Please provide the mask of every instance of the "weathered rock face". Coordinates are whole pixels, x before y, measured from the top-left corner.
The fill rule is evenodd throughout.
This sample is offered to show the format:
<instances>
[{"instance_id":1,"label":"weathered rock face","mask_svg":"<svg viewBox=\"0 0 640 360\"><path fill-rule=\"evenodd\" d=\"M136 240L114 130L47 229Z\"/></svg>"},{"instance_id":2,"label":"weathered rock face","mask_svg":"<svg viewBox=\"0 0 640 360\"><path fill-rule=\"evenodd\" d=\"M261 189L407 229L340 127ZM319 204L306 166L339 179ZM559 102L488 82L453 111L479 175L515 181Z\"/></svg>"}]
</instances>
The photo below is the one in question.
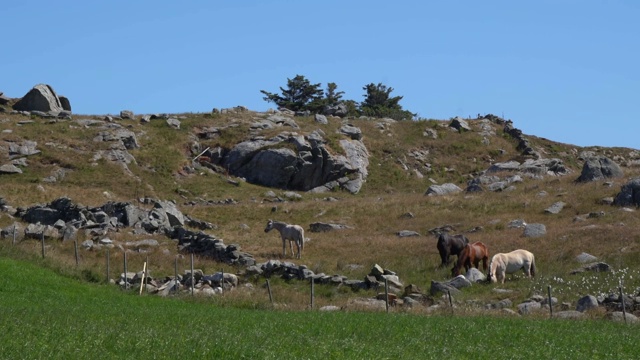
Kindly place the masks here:
<instances>
[{"instance_id":1,"label":"weathered rock face","mask_svg":"<svg viewBox=\"0 0 640 360\"><path fill-rule=\"evenodd\" d=\"M588 158L585 162L580 177L576 180L579 182L584 182L601 180L609 178L618 178L623 176L624 174L620 166L610 159L602 156Z\"/></svg>"},{"instance_id":2,"label":"weathered rock face","mask_svg":"<svg viewBox=\"0 0 640 360\"><path fill-rule=\"evenodd\" d=\"M51 86L44 84L38 84L23 97L13 105L13 109L20 111L37 111L58 113L64 110L70 111L71 107L69 101L65 98L64 105Z\"/></svg>"},{"instance_id":3,"label":"weathered rock face","mask_svg":"<svg viewBox=\"0 0 640 360\"><path fill-rule=\"evenodd\" d=\"M358 192L367 176L368 159L369 155L365 146L359 139L342 139L339 143L345 155L338 155L330 153L325 146L321 132L316 131L304 137L296 133L284 132L270 139L257 139L245 141L238 144L224 154L217 148L204 155L211 160L213 164L223 168L233 175L244 178L251 183L278 188L306 191L313 190L319 191L340 187L352 193Z\"/></svg>"},{"instance_id":4,"label":"weathered rock face","mask_svg":"<svg viewBox=\"0 0 640 360\"><path fill-rule=\"evenodd\" d=\"M630 181L622 187L620 193L617 194L614 200L613 204L617 206L630 206L634 205L636 206L640 206L640 178L635 178Z\"/></svg>"}]
</instances>

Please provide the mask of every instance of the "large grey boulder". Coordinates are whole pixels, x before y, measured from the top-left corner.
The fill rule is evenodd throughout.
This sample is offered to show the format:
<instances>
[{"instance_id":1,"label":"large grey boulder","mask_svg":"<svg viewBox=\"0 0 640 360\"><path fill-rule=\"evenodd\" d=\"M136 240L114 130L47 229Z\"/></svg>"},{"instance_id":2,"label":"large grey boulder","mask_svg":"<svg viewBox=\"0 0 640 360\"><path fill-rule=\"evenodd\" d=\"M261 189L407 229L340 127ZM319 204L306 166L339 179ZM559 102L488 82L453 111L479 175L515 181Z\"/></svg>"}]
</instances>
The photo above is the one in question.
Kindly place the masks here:
<instances>
[{"instance_id":1,"label":"large grey boulder","mask_svg":"<svg viewBox=\"0 0 640 360\"><path fill-rule=\"evenodd\" d=\"M247 182L276 188L307 191L313 190L317 192L340 187L352 193L358 193L367 175L367 168L369 164L369 155L362 141L350 139L342 139L339 143L345 155L330 153L325 146L325 141L320 130L305 136L294 133L284 132L270 139L258 138L242 142L236 145L230 150L221 155L204 153L208 158L212 159L212 164L228 170L232 175L244 178Z\"/></svg>"},{"instance_id":2,"label":"large grey boulder","mask_svg":"<svg viewBox=\"0 0 640 360\"><path fill-rule=\"evenodd\" d=\"M610 178L618 178L623 176L624 174L619 165L607 157L603 156L599 156L597 157L591 157L586 160L583 166L582 172L580 176L576 181L579 182L586 182L602 180Z\"/></svg>"},{"instance_id":3,"label":"large grey boulder","mask_svg":"<svg viewBox=\"0 0 640 360\"><path fill-rule=\"evenodd\" d=\"M158 201L154 203L154 208L151 213L161 215L157 218L164 221L164 226L168 228L172 228L176 226L185 226L185 218L183 214L177 209L176 204L170 201Z\"/></svg>"},{"instance_id":4,"label":"large grey boulder","mask_svg":"<svg viewBox=\"0 0 640 360\"><path fill-rule=\"evenodd\" d=\"M20 111L32 111L55 112L56 114L65 109L58 96L50 85L43 84L38 84L32 88L29 92L13 105L13 109ZM66 104L67 105L70 111L70 105Z\"/></svg>"},{"instance_id":5,"label":"large grey boulder","mask_svg":"<svg viewBox=\"0 0 640 360\"><path fill-rule=\"evenodd\" d=\"M455 117L451 122L449 125L450 127L455 129L459 131L460 132L466 131L470 131L472 130L468 123L463 119L460 117Z\"/></svg>"},{"instance_id":6,"label":"large grey boulder","mask_svg":"<svg viewBox=\"0 0 640 360\"><path fill-rule=\"evenodd\" d=\"M631 180L626 184L621 187L621 191L618 193L614 199L613 204L617 206L640 206L640 178L636 178Z\"/></svg>"},{"instance_id":7,"label":"large grey boulder","mask_svg":"<svg viewBox=\"0 0 640 360\"><path fill-rule=\"evenodd\" d=\"M63 96L58 96L59 99L62 107L64 111L66 111L71 112L72 110L69 99L67 97Z\"/></svg>"}]
</instances>

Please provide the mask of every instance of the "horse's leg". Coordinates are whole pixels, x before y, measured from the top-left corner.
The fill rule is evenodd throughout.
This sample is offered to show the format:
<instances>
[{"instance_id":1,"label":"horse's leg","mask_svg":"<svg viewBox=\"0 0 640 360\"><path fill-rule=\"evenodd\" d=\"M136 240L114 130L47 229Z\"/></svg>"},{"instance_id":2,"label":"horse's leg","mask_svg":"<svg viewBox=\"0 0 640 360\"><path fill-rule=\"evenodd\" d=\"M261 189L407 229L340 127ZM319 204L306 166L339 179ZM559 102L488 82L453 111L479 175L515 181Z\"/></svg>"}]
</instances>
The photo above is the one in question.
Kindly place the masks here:
<instances>
[{"instance_id":1,"label":"horse's leg","mask_svg":"<svg viewBox=\"0 0 640 360\"><path fill-rule=\"evenodd\" d=\"M483 260L483 265L484 271L487 271L487 267L488 267L487 263L488 257L483 257L482 262Z\"/></svg>"},{"instance_id":2,"label":"horse's leg","mask_svg":"<svg viewBox=\"0 0 640 360\"><path fill-rule=\"evenodd\" d=\"M291 254L292 257L295 257L295 252L294 254L292 240L289 240L289 242Z\"/></svg>"},{"instance_id":3,"label":"horse's leg","mask_svg":"<svg viewBox=\"0 0 640 360\"><path fill-rule=\"evenodd\" d=\"M286 239L283 238L282 240L283 248L283 258L286 257Z\"/></svg>"}]
</instances>

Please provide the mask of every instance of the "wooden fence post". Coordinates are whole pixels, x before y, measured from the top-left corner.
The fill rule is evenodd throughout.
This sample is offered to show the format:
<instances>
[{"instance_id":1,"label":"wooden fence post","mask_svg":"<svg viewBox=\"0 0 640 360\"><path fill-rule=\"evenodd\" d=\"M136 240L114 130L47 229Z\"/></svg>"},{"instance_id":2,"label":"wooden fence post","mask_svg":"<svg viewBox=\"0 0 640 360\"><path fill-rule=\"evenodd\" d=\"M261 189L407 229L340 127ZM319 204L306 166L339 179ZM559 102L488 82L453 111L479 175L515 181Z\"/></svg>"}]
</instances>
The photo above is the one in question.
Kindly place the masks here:
<instances>
[{"instance_id":1,"label":"wooden fence post","mask_svg":"<svg viewBox=\"0 0 640 360\"><path fill-rule=\"evenodd\" d=\"M149 262L148 255L147 255L145 260L146 266L143 276L148 279L149 275ZM145 292L148 292L148 290L146 286L145 287ZM147 281L148 283L148 280Z\"/></svg>"},{"instance_id":2,"label":"wooden fence post","mask_svg":"<svg viewBox=\"0 0 640 360\"><path fill-rule=\"evenodd\" d=\"M272 303L273 305L273 300L272 293L270 285L269 279L266 279L266 283L268 291L269 299L271 304Z\"/></svg>"},{"instance_id":3,"label":"wooden fence post","mask_svg":"<svg viewBox=\"0 0 640 360\"><path fill-rule=\"evenodd\" d=\"M389 310L389 302L388 285L388 281L386 277L384 282L385 288L385 301L386 311L388 314Z\"/></svg>"},{"instance_id":4,"label":"wooden fence post","mask_svg":"<svg viewBox=\"0 0 640 360\"><path fill-rule=\"evenodd\" d=\"M74 250L76 265L77 267L79 264L78 250L77 243L77 239L74 239Z\"/></svg>"},{"instance_id":5,"label":"wooden fence post","mask_svg":"<svg viewBox=\"0 0 640 360\"><path fill-rule=\"evenodd\" d=\"M146 260L143 265L143 269L142 273L143 273L142 277L141 282L139 293L139 295L142 295L142 292L144 285L145 278L147 265Z\"/></svg>"},{"instance_id":6,"label":"wooden fence post","mask_svg":"<svg viewBox=\"0 0 640 360\"><path fill-rule=\"evenodd\" d=\"M551 287L552 286L548 285L548 299L550 311L550 318L554 317L553 316L552 300L551 291Z\"/></svg>"}]
</instances>

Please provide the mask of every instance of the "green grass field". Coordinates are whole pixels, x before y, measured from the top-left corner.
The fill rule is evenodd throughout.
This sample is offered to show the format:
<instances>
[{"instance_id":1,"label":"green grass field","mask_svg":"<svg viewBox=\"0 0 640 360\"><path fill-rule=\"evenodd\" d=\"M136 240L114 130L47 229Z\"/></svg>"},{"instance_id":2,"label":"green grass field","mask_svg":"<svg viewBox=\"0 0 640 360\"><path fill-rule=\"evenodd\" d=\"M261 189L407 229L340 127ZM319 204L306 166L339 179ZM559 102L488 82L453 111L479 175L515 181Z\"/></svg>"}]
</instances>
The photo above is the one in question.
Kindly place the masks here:
<instances>
[{"instance_id":1,"label":"green grass field","mask_svg":"<svg viewBox=\"0 0 640 360\"><path fill-rule=\"evenodd\" d=\"M0 358L5 359L165 359L185 358L222 359L452 359L484 359L496 357L511 359L539 358L552 359L637 359L640 336L636 326L597 320L574 321L477 316L419 316L401 313L256 310L216 306L214 301L202 299L138 296L136 292L125 293L112 286L86 283L30 262L2 257L0 261Z\"/></svg>"}]
</instances>

